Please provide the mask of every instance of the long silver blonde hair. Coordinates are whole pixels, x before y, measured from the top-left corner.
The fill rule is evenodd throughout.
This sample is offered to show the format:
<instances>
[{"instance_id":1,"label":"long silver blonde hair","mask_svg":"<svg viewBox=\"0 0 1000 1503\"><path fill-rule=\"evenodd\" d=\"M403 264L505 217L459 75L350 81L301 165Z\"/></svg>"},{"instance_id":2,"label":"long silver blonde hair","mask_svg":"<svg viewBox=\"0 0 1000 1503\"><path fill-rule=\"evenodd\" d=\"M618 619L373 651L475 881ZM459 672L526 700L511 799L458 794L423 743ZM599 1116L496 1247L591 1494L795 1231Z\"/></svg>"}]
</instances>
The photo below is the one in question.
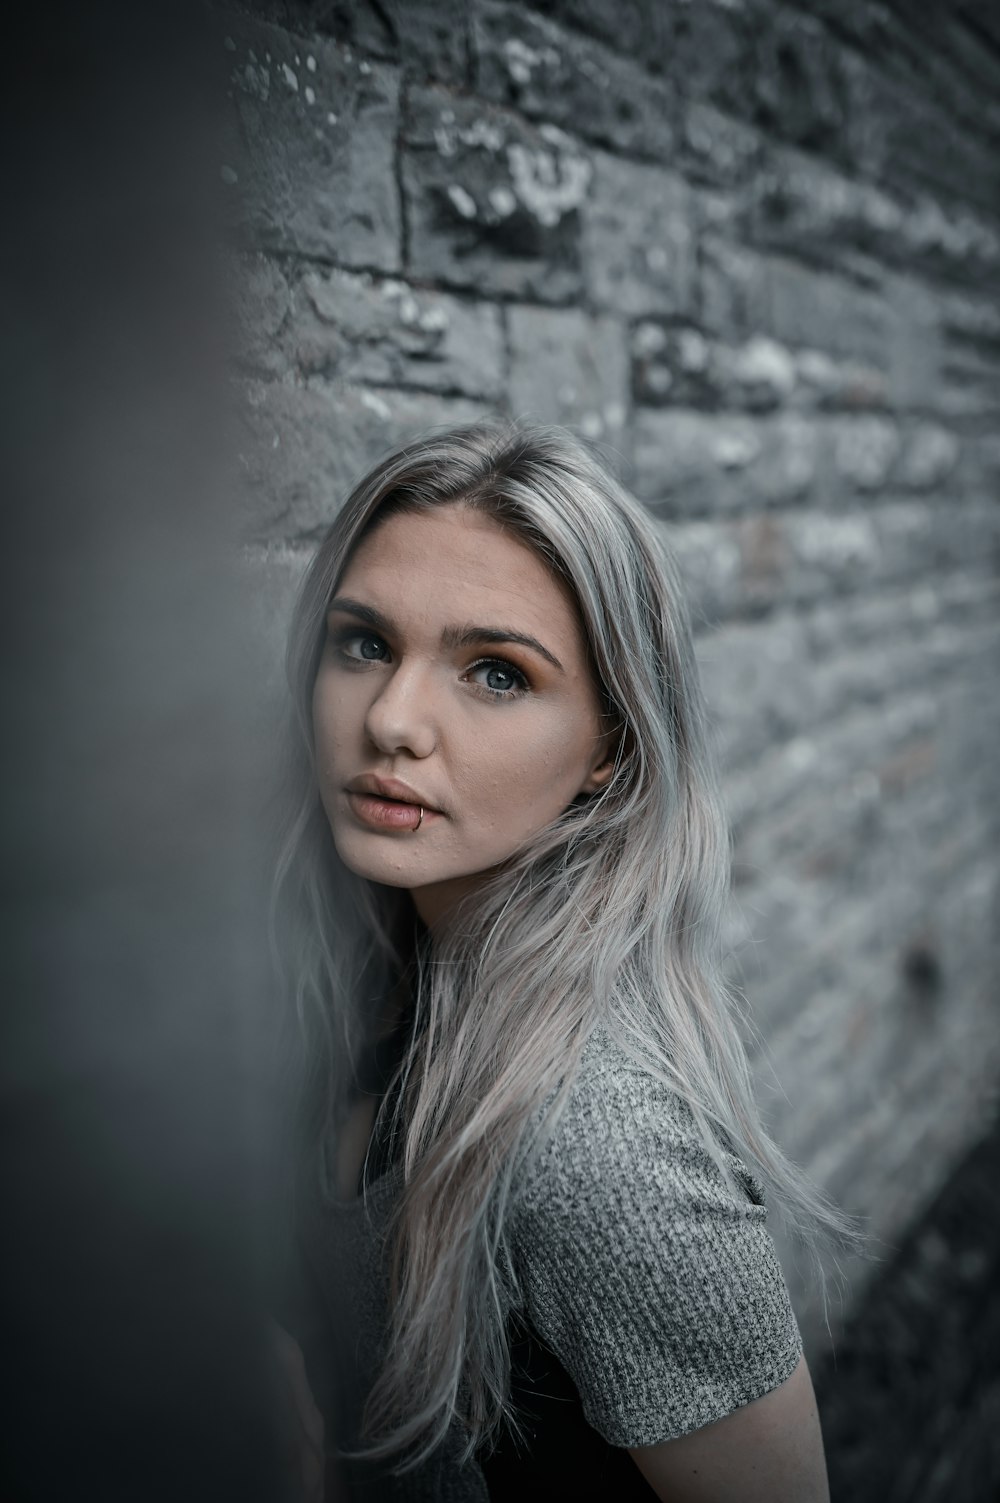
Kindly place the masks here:
<instances>
[{"instance_id":1,"label":"long silver blonde hair","mask_svg":"<svg viewBox=\"0 0 1000 1503\"><path fill-rule=\"evenodd\" d=\"M826 1299L821 1242L866 1254L864 1233L783 1152L759 1119L747 1049L752 1028L741 994L726 980L720 935L731 876L730 835L713 759L682 584L664 534L589 448L560 428L485 420L411 441L383 459L357 484L330 527L302 581L286 656L294 709L287 822L275 880L275 934L303 1048L302 1122L313 1140L333 1135L360 1050L371 1036L373 1015L409 971L417 1020L405 1057L392 1127L401 1147L402 1189L391 1220L391 1324L385 1360L365 1409L365 1457L391 1458L398 1472L421 1462L459 1417L466 1458L511 1422L508 1321L519 1295L507 1243L507 1214L529 1162L559 1118L589 1035L602 1022L634 1059L688 1100L706 1146L731 1188L738 1189L726 1149L742 1157L795 1237L809 1250ZM618 728L615 774L599 793L579 797L467 897L433 947L415 922L410 894L356 877L339 861L318 795L311 703L329 601L360 537L391 513L457 503L483 510L533 547L575 595L603 705Z\"/></svg>"}]
</instances>

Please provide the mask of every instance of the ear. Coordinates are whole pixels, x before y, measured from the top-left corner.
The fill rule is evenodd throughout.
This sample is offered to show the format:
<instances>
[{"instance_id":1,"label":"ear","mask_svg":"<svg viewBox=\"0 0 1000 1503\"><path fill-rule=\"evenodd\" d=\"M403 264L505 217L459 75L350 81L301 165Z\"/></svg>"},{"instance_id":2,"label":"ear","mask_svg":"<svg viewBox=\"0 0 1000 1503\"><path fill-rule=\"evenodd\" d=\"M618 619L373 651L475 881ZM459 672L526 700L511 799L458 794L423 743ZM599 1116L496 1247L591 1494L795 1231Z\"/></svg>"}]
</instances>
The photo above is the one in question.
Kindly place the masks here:
<instances>
[{"instance_id":1,"label":"ear","mask_svg":"<svg viewBox=\"0 0 1000 1503\"><path fill-rule=\"evenodd\" d=\"M615 761L613 757L609 757L603 762L593 768L579 789L580 794L596 792L610 781L615 769Z\"/></svg>"},{"instance_id":2,"label":"ear","mask_svg":"<svg viewBox=\"0 0 1000 1503\"><path fill-rule=\"evenodd\" d=\"M579 790L580 794L597 792L611 780L615 770L617 744L620 727L616 730L608 729L600 736L596 746L594 763Z\"/></svg>"}]
</instances>

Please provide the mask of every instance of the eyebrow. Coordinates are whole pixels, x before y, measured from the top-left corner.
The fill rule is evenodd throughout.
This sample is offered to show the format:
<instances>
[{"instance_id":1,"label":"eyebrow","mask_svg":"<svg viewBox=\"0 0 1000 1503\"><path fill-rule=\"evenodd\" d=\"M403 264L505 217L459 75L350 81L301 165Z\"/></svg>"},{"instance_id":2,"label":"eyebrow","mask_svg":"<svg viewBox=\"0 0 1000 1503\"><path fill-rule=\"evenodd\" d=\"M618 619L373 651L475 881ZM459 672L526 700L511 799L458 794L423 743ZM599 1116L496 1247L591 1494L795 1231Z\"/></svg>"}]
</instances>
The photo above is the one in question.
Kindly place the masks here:
<instances>
[{"instance_id":1,"label":"eyebrow","mask_svg":"<svg viewBox=\"0 0 1000 1503\"><path fill-rule=\"evenodd\" d=\"M534 651L561 672L565 671L559 659L533 636L507 627L468 624L463 626L450 625L442 629L441 640L444 647L453 649L480 643L497 645L505 643L519 644ZM353 615L383 633L393 635L396 630L391 621L375 608L350 598L341 596L329 601L327 612L338 611Z\"/></svg>"}]
</instances>

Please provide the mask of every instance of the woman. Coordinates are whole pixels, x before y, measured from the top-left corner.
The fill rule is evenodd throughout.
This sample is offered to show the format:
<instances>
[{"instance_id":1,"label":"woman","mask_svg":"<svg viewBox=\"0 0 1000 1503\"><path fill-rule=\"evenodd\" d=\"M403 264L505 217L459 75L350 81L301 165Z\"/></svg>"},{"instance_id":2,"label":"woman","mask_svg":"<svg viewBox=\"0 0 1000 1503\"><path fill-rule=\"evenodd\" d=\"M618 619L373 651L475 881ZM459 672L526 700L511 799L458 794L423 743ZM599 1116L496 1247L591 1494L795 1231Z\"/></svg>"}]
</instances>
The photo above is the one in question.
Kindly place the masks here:
<instances>
[{"instance_id":1,"label":"woman","mask_svg":"<svg viewBox=\"0 0 1000 1503\"><path fill-rule=\"evenodd\" d=\"M293 809L278 874L279 943L305 1045L296 1223L303 1257L303 1308L287 1317L306 1354L294 1380L308 1424L314 1389L347 1497L482 1499L537 1485L560 1495L810 1503L828 1497L820 1427L795 1316L766 1225L768 1197L815 1254L820 1235L857 1247L860 1236L768 1138L755 1109L736 1000L722 978L718 927L729 878L729 837L710 756L689 624L677 572L659 530L586 448L560 429L482 423L431 435L389 454L357 485L321 544L299 594L287 660L297 708Z\"/></svg>"}]
</instances>

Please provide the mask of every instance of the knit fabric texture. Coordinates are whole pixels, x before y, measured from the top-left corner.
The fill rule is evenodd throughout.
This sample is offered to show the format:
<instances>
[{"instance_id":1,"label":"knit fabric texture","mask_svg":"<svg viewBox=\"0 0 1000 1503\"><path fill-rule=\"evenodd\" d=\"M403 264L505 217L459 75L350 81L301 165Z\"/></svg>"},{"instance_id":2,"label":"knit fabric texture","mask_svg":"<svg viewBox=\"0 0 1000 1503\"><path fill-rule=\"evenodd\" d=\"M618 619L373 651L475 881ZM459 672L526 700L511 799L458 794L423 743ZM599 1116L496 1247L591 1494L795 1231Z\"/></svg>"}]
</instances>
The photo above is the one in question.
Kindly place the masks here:
<instances>
[{"instance_id":1,"label":"knit fabric texture","mask_svg":"<svg viewBox=\"0 0 1000 1503\"><path fill-rule=\"evenodd\" d=\"M791 1375L802 1353L801 1336L770 1233L763 1189L741 1158L727 1152L739 1189L730 1191L702 1141L689 1104L672 1089L651 1077L601 1030L590 1042L563 1117L519 1199L512 1220L512 1245L529 1320L574 1380L587 1421L612 1446L637 1446L670 1440L714 1421L776 1387Z\"/></svg>"},{"instance_id":2,"label":"knit fabric texture","mask_svg":"<svg viewBox=\"0 0 1000 1503\"><path fill-rule=\"evenodd\" d=\"M802 1353L801 1337L771 1236L761 1187L740 1158L728 1155L739 1179L731 1192L701 1141L691 1110L677 1093L644 1072L601 1028L590 1038L561 1119L518 1192L509 1223L510 1249L523 1293L523 1313L572 1379L587 1422L610 1447L646 1445L671 1439L713 1422L778 1386L791 1375ZM305 1253L325 1305L343 1401L329 1417L329 1441L354 1446L362 1401L374 1378L387 1320L384 1231L387 1214L398 1188L398 1170L392 1169L373 1184L364 1200L329 1205L314 1196L304 1209L302 1228ZM478 1464L457 1465L457 1433L423 1467L393 1479L386 1465L355 1464L347 1468L352 1495L372 1498L482 1500L488 1493Z\"/></svg>"}]
</instances>

